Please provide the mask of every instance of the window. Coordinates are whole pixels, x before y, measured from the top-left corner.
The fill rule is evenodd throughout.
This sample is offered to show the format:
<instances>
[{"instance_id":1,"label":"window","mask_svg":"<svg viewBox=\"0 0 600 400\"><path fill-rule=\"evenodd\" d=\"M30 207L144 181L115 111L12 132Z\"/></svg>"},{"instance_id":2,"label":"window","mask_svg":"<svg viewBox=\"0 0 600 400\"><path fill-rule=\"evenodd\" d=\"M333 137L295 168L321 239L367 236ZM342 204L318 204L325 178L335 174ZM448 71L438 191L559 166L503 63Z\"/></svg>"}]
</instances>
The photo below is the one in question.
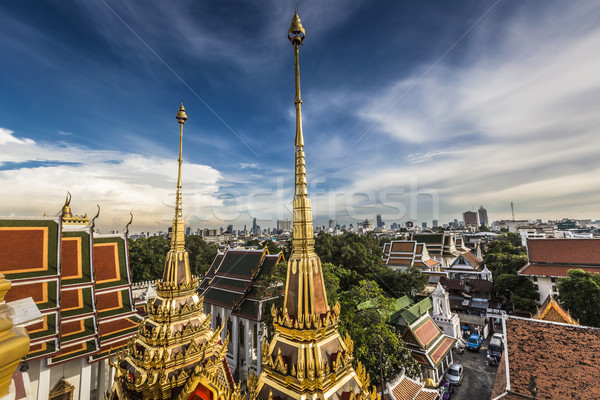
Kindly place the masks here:
<instances>
[{"instance_id":1,"label":"window","mask_svg":"<svg viewBox=\"0 0 600 400\"><path fill-rule=\"evenodd\" d=\"M551 280L552 283L556 283L556 278L554 277L552 277Z\"/></svg>"},{"instance_id":2,"label":"window","mask_svg":"<svg viewBox=\"0 0 600 400\"><path fill-rule=\"evenodd\" d=\"M552 288L553 293L557 293L558 292L557 289L556 285L553 285Z\"/></svg>"},{"instance_id":3,"label":"window","mask_svg":"<svg viewBox=\"0 0 600 400\"><path fill-rule=\"evenodd\" d=\"M49 394L49 400L73 400L73 394L75 387L63 378L52 388Z\"/></svg>"},{"instance_id":4,"label":"window","mask_svg":"<svg viewBox=\"0 0 600 400\"><path fill-rule=\"evenodd\" d=\"M534 276L533 279L534 282L537 282L537 276Z\"/></svg>"}]
</instances>

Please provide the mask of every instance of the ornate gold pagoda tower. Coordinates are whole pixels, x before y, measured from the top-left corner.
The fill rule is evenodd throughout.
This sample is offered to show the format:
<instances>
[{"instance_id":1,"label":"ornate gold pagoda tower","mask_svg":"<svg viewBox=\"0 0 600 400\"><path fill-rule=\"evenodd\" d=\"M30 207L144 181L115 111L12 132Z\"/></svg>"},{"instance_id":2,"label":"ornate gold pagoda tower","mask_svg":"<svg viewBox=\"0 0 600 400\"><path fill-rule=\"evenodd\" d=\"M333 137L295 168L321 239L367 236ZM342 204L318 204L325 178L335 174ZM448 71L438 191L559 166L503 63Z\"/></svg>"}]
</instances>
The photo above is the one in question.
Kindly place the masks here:
<instances>
[{"instance_id":1,"label":"ornate gold pagoda tower","mask_svg":"<svg viewBox=\"0 0 600 400\"><path fill-rule=\"evenodd\" d=\"M203 313L203 302L196 292L198 281L191 276L187 252L185 248L184 223L182 215L182 184L181 178L183 125L188 119L182 104L176 116L180 126L179 159L175 214L172 227L171 248L167 255L162 280L156 281L157 297L148 304L148 317L140 323L136 337L130 341L124 353L118 355L116 376L110 399L137 399L240 400L239 387L235 385L225 357L228 339L223 344L220 334L223 326L211 331L210 316Z\"/></svg>"},{"instance_id":2,"label":"ornate gold pagoda tower","mask_svg":"<svg viewBox=\"0 0 600 400\"><path fill-rule=\"evenodd\" d=\"M314 241L311 206L308 196L302 124L299 61L299 46L304 42L305 32L296 10L288 32L288 39L293 43L295 58L295 95L296 123L295 146L295 195L293 201L293 245L288 265L284 305L283 309L272 309L275 334L271 343L263 342L262 349L263 371L259 377L251 376L248 383L248 393L251 399L329 399L352 400L359 399L377 400L374 386L370 392L369 376L359 362L356 370L352 367L353 355L353 343L349 335L343 340L338 331L340 305L336 304L332 309L328 304L322 273L321 262L314 250Z\"/></svg>"}]
</instances>

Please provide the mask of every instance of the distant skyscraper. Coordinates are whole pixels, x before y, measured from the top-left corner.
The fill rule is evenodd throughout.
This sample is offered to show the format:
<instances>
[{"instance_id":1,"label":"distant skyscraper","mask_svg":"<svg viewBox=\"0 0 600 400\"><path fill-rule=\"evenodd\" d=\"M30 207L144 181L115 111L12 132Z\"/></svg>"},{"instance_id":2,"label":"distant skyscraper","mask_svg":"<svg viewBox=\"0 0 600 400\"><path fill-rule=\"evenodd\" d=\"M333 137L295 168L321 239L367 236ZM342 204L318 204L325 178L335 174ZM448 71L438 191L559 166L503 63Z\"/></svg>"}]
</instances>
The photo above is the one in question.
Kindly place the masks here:
<instances>
[{"instance_id":1,"label":"distant skyscraper","mask_svg":"<svg viewBox=\"0 0 600 400\"><path fill-rule=\"evenodd\" d=\"M191 234L191 227L188 226L185 231L185 235L188 236Z\"/></svg>"},{"instance_id":2,"label":"distant skyscraper","mask_svg":"<svg viewBox=\"0 0 600 400\"><path fill-rule=\"evenodd\" d=\"M432 222L432 226L433 228L437 228L439 225L439 221L437 220L433 220Z\"/></svg>"},{"instance_id":3,"label":"distant skyscraper","mask_svg":"<svg viewBox=\"0 0 600 400\"><path fill-rule=\"evenodd\" d=\"M253 219L253 224L251 232L253 234L259 234L261 233L260 226L257 225L256 218Z\"/></svg>"},{"instance_id":4,"label":"distant skyscraper","mask_svg":"<svg viewBox=\"0 0 600 400\"><path fill-rule=\"evenodd\" d=\"M333 219L329 219L329 227L330 229L334 229L335 227L335 220Z\"/></svg>"},{"instance_id":5,"label":"distant skyscraper","mask_svg":"<svg viewBox=\"0 0 600 400\"><path fill-rule=\"evenodd\" d=\"M377 228L381 228L385 226L385 224L382 220L382 218L381 214L377 214L376 217L376 224Z\"/></svg>"},{"instance_id":6,"label":"distant skyscraper","mask_svg":"<svg viewBox=\"0 0 600 400\"><path fill-rule=\"evenodd\" d=\"M480 225L479 220L479 215L477 212L471 211L467 211L463 213L463 217L464 225L467 226L472 226L477 227Z\"/></svg>"},{"instance_id":7,"label":"distant skyscraper","mask_svg":"<svg viewBox=\"0 0 600 400\"><path fill-rule=\"evenodd\" d=\"M488 226L488 219L487 210L481 205L478 211L478 213L480 225Z\"/></svg>"},{"instance_id":8,"label":"distant skyscraper","mask_svg":"<svg viewBox=\"0 0 600 400\"><path fill-rule=\"evenodd\" d=\"M227 233L233 233L233 225L231 224L229 225L228 225L227 229Z\"/></svg>"},{"instance_id":9,"label":"distant skyscraper","mask_svg":"<svg viewBox=\"0 0 600 400\"><path fill-rule=\"evenodd\" d=\"M422 227L423 229L427 229L427 222L422 222Z\"/></svg>"},{"instance_id":10,"label":"distant skyscraper","mask_svg":"<svg viewBox=\"0 0 600 400\"><path fill-rule=\"evenodd\" d=\"M277 223L277 228L279 232L291 232L292 230L292 221L288 219L284 220L278 220Z\"/></svg>"}]
</instances>

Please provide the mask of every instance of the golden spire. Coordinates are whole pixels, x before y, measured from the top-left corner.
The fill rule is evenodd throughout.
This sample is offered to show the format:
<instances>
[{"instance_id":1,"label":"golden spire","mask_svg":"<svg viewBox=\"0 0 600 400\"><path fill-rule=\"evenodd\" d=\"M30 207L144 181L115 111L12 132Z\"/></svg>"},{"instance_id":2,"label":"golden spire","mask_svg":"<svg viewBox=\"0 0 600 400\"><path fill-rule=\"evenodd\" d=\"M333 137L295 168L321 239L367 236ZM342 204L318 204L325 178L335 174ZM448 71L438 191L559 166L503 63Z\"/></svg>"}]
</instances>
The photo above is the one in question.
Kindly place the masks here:
<instances>
[{"instance_id":1,"label":"golden spire","mask_svg":"<svg viewBox=\"0 0 600 400\"><path fill-rule=\"evenodd\" d=\"M293 230L292 253L288 266L288 274L284 304L291 318L308 318L315 314L326 314L328 307L320 261L314 250L314 238L311 205L308 197L303 132L302 129L300 77L299 60L299 46L304 43L305 31L296 10L291 22L288 32L288 38L294 47L295 63L295 97L294 101L296 112L295 154L295 194L293 202Z\"/></svg>"},{"instance_id":2,"label":"golden spire","mask_svg":"<svg viewBox=\"0 0 600 400\"><path fill-rule=\"evenodd\" d=\"M299 45L303 43L305 32L296 11L287 36L294 46L296 94L295 98L296 116L295 161L295 193L293 201L293 231L292 252L288 264L284 304L283 309L271 308L275 333L269 344L265 339L261 345L262 371L258 379L250 374L248 380L248 393L251 400L273 400L340 399L379 400L374 388L371 393L368 374L359 361L355 371L353 367L353 343L350 337L342 338L337 328L339 323L340 305L328 306L322 273L321 261L314 251L314 240L310 199L308 199L301 112L299 65L298 57Z\"/></svg>"},{"instance_id":3,"label":"golden spire","mask_svg":"<svg viewBox=\"0 0 600 400\"><path fill-rule=\"evenodd\" d=\"M178 164L178 172L176 196L175 215L173 221L171 236L171 249L167 255L165 268L163 274L163 282L178 284L191 282L191 275L188 258L188 254L185 248L185 240L184 223L182 213L182 179L181 175L182 163L182 154L183 124L187 121L187 116L182 102L178 112L175 116L180 125L179 151Z\"/></svg>"}]
</instances>

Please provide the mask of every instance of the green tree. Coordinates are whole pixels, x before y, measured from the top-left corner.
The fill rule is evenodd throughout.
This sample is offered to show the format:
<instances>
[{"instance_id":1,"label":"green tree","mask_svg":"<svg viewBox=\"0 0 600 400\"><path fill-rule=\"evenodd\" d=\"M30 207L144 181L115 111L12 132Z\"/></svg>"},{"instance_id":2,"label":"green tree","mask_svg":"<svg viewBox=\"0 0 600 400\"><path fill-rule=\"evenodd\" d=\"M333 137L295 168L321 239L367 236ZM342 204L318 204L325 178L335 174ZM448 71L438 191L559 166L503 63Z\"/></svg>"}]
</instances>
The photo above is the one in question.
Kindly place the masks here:
<instances>
[{"instance_id":1,"label":"green tree","mask_svg":"<svg viewBox=\"0 0 600 400\"><path fill-rule=\"evenodd\" d=\"M532 282L526 277L513 274L502 274L494 278L494 291L497 297L503 298L507 301L511 301L515 308L515 309L529 312L533 312L536 310L537 302L539 295Z\"/></svg>"},{"instance_id":2,"label":"green tree","mask_svg":"<svg viewBox=\"0 0 600 400\"><path fill-rule=\"evenodd\" d=\"M277 254L282 251L281 247L280 247L270 240L266 240L262 242L261 247L267 247L269 254Z\"/></svg>"},{"instance_id":3,"label":"green tree","mask_svg":"<svg viewBox=\"0 0 600 400\"><path fill-rule=\"evenodd\" d=\"M393 299L386 297L383 291L375 281L361 280L358 285L349 290L340 293L341 319L339 328L342 335L347 333L352 337L354 344L354 357L361 362L371 376L373 383L385 386L386 379L398 373L404 368L408 376L417 377L420 373L420 367L405 345L395 328L386 322L387 316L393 311ZM369 301L369 306L358 309L357 305Z\"/></svg>"},{"instance_id":4,"label":"green tree","mask_svg":"<svg viewBox=\"0 0 600 400\"><path fill-rule=\"evenodd\" d=\"M160 279L163 273L166 254L170 248L169 239L161 236L153 236L146 238L140 238L128 241L129 259L132 276L132 280L135 282Z\"/></svg>"},{"instance_id":5,"label":"green tree","mask_svg":"<svg viewBox=\"0 0 600 400\"><path fill-rule=\"evenodd\" d=\"M600 274L594 274L578 269L567 271L568 277L559 279L558 288L560 293L559 298L560 302L566 307L574 318L579 320L582 325L600 327Z\"/></svg>"},{"instance_id":6,"label":"green tree","mask_svg":"<svg viewBox=\"0 0 600 400\"><path fill-rule=\"evenodd\" d=\"M217 249L216 246L208 243L201 237L197 235L188 235L185 240L185 247L189 254L189 258L191 273L196 276L203 277L206 273L217 253Z\"/></svg>"}]
</instances>

